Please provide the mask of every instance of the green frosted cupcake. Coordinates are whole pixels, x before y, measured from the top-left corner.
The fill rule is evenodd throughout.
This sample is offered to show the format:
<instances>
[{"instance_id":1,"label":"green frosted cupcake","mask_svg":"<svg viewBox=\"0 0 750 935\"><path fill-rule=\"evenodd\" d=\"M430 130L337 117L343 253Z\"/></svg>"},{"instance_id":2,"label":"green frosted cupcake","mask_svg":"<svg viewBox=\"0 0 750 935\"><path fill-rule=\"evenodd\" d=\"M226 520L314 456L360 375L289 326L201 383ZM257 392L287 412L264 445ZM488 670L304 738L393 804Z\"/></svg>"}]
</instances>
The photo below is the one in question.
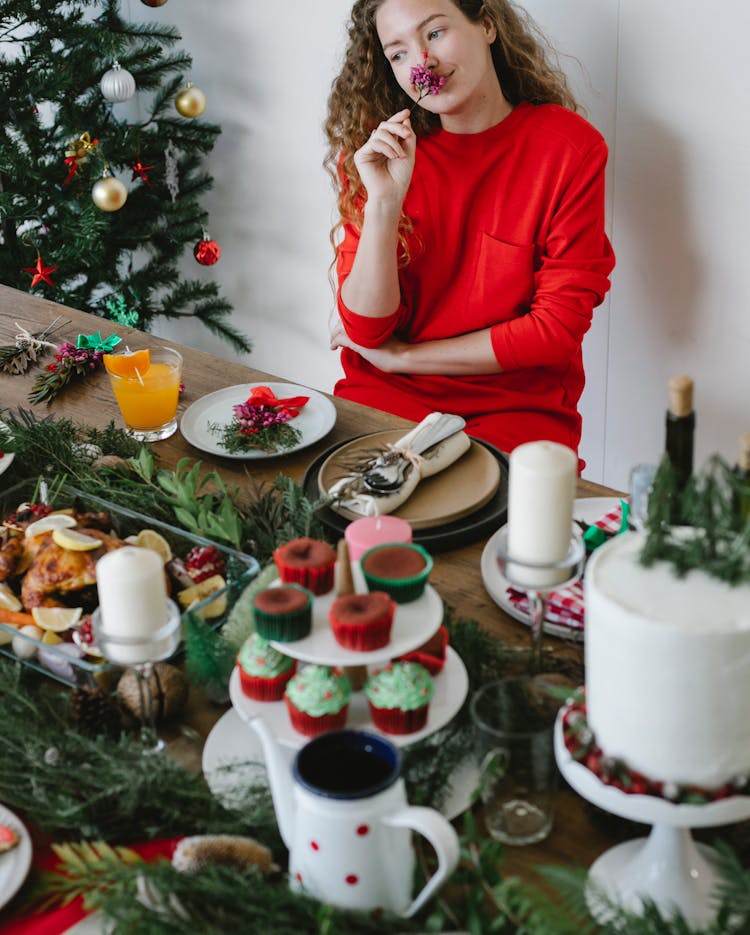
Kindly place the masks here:
<instances>
[{"instance_id":1,"label":"green frosted cupcake","mask_svg":"<svg viewBox=\"0 0 750 935\"><path fill-rule=\"evenodd\" d=\"M420 664L412 662L393 662L372 674L365 684L363 691L368 702L373 723L380 731L392 734L408 734L422 729L427 723L430 702L434 695L434 682L429 672Z\"/></svg>"},{"instance_id":2,"label":"green frosted cupcake","mask_svg":"<svg viewBox=\"0 0 750 935\"><path fill-rule=\"evenodd\" d=\"M306 736L315 736L333 730L341 729L345 726L351 692L351 686L348 679L340 670L325 666L308 664L291 679L286 688L284 698L290 717L293 728Z\"/></svg>"},{"instance_id":3,"label":"green frosted cupcake","mask_svg":"<svg viewBox=\"0 0 750 935\"><path fill-rule=\"evenodd\" d=\"M239 651L237 661L242 691L249 697L257 701L280 701L288 682L296 672L296 661L273 648L270 643L256 632L246 639Z\"/></svg>"},{"instance_id":4,"label":"green frosted cupcake","mask_svg":"<svg viewBox=\"0 0 750 935\"><path fill-rule=\"evenodd\" d=\"M313 594L304 587L294 584L287 584L276 587L270 587L258 592L253 599L253 608L256 632L266 639L282 642L289 642L301 639L310 633L312 625Z\"/></svg>"},{"instance_id":5,"label":"green frosted cupcake","mask_svg":"<svg viewBox=\"0 0 750 935\"><path fill-rule=\"evenodd\" d=\"M375 546L364 553L360 561L361 569L369 591L385 591L398 603L402 604L418 599L423 593L433 566L433 560L424 548L414 543L394 543Z\"/></svg>"}]
</instances>

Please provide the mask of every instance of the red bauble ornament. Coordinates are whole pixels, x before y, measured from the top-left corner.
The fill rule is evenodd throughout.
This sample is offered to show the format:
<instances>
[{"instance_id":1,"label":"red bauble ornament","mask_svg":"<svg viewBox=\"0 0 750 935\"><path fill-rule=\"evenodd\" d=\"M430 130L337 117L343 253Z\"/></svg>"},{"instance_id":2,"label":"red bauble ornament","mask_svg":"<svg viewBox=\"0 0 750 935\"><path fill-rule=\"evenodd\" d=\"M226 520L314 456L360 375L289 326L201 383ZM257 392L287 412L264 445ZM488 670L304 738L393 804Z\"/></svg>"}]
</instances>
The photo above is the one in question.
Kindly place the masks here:
<instances>
[{"instance_id":1,"label":"red bauble ornament","mask_svg":"<svg viewBox=\"0 0 750 935\"><path fill-rule=\"evenodd\" d=\"M141 0L142 3L147 6L153 8L159 7L165 4L168 0Z\"/></svg>"},{"instance_id":2,"label":"red bauble ornament","mask_svg":"<svg viewBox=\"0 0 750 935\"><path fill-rule=\"evenodd\" d=\"M194 256L199 264L209 266L215 264L219 259L221 255L221 247L216 241L209 239L202 239L194 246Z\"/></svg>"}]
</instances>

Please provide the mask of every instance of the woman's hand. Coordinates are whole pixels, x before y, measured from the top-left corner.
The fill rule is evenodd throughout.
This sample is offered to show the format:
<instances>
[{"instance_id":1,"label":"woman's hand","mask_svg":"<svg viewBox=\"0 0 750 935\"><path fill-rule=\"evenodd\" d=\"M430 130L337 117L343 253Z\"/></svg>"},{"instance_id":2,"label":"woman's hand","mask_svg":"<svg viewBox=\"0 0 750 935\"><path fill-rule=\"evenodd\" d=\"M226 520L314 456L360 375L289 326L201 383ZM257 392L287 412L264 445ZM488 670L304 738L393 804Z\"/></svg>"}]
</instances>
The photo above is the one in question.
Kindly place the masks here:
<instances>
[{"instance_id":1,"label":"woman's hand","mask_svg":"<svg viewBox=\"0 0 750 935\"><path fill-rule=\"evenodd\" d=\"M400 209L411 179L415 160L416 136L411 127L409 109L404 109L378 125L367 141L355 154L354 161L368 196L368 202L383 201L391 203Z\"/></svg>"},{"instance_id":2,"label":"woman's hand","mask_svg":"<svg viewBox=\"0 0 750 935\"><path fill-rule=\"evenodd\" d=\"M402 372L403 360L403 353L409 348L408 344L393 337L388 338L383 344L376 348L369 348L358 345L352 341L346 332L338 316L331 326L330 346L332 350L345 347L354 351L375 367L385 372Z\"/></svg>"}]
</instances>

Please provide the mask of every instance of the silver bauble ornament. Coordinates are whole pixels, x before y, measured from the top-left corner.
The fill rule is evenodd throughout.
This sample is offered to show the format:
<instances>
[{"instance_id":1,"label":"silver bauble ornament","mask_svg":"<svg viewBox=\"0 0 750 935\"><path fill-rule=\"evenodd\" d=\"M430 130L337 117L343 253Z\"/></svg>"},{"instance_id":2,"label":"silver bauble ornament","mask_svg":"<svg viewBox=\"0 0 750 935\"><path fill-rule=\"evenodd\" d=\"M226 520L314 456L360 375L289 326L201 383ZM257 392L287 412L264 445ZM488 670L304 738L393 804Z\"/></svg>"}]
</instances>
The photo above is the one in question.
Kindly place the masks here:
<instances>
[{"instance_id":1,"label":"silver bauble ornament","mask_svg":"<svg viewBox=\"0 0 750 935\"><path fill-rule=\"evenodd\" d=\"M127 199L128 193L126 186L121 181L105 171L104 176L95 183L91 193L94 204L101 210L108 212L116 211L123 207Z\"/></svg>"},{"instance_id":2,"label":"silver bauble ornament","mask_svg":"<svg viewBox=\"0 0 750 935\"><path fill-rule=\"evenodd\" d=\"M119 62L115 61L112 68L103 75L100 82L100 88L104 98L113 103L126 101L134 95L136 88L135 80L130 72L120 66Z\"/></svg>"},{"instance_id":3,"label":"silver bauble ornament","mask_svg":"<svg viewBox=\"0 0 750 935\"><path fill-rule=\"evenodd\" d=\"M184 117L193 118L202 114L206 107L206 97L203 91L189 82L185 88L178 92L175 98L175 106L178 112Z\"/></svg>"}]
</instances>

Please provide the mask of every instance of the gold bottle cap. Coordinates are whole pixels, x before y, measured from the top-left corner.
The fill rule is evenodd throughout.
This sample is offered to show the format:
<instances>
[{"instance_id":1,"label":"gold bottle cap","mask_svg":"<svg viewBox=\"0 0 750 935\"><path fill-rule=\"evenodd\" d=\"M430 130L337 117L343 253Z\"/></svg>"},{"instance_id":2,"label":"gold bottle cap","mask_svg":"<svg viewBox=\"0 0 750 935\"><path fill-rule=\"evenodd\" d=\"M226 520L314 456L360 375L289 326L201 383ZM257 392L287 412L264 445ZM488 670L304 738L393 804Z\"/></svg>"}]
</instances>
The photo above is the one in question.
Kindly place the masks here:
<instances>
[{"instance_id":1,"label":"gold bottle cap","mask_svg":"<svg viewBox=\"0 0 750 935\"><path fill-rule=\"evenodd\" d=\"M693 410L693 380L687 376L676 376L669 379L669 412L676 417L684 417L690 415Z\"/></svg>"},{"instance_id":2,"label":"gold bottle cap","mask_svg":"<svg viewBox=\"0 0 750 935\"><path fill-rule=\"evenodd\" d=\"M750 431L739 435L739 450L738 465L741 470L746 471L750 471Z\"/></svg>"}]
</instances>

